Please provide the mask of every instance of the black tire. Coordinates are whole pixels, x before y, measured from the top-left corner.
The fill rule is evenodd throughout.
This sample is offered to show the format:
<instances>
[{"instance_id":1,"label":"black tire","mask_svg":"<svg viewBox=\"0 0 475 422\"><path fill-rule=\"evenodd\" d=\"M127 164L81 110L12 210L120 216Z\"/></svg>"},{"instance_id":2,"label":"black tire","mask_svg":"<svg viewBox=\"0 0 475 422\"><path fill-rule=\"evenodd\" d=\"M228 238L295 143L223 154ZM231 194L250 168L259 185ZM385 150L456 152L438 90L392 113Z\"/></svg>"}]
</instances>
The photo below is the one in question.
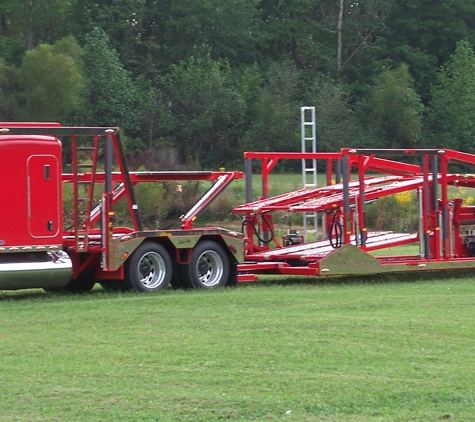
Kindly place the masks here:
<instances>
[{"instance_id":1,"label":"black tire","mask_svg":"<svg viewBox=\"0 0 475 422\"><path fill-rule=\"evenodd\" d=\"M153 292L159 290L168 288L172 275L172 261L167 251L162 245L152 242L143 242L134 252L126 263L125 270L125 276L124 285L126 289L138 292Z\"/></svg>"},{"instance_id":2,"label":"black tire","mask_svg":"<svg viewBox=\"0 0 475 422\"><path fill-rule=\"evenodd\" d=\"M126 291L126 287L124 286L124 282L121 280L99 280L99 284L100 284L102 288L108 292L122 292Z\"/></svg>"},{"instance_id":3,"label":"black tire","mask_svg":"<svg viewBox=\"0 0 475 422\"><path fill-rule=\"evenodd\" d=\"M230 270L229 267L229 259L226 253L220 245L213 241L202 241L197 244L193 250L191 255L190 264L181 266L181 272L182 280L185 286L197 289L211 289L225 286L228 282Z\"/></svg>"}]
</instances>

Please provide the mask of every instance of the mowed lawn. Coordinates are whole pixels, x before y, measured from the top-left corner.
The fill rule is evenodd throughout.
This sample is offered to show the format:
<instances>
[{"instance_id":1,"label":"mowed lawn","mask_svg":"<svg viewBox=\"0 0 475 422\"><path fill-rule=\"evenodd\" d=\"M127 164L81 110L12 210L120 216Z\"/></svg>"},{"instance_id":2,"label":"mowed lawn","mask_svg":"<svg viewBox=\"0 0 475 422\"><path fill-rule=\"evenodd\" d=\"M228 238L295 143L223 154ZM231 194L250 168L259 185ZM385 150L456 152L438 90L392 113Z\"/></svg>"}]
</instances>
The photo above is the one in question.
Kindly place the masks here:
<instances>
[{"instance_id":1,"label":"mowed lawn","mask_svg":"<svg viewBox=\"0 0 475 422\"><path fill-rule=\"evenodd\" d=\"M51 295L37 291L0 293L0 421L204 421L229 420L256 421L475 421L475 280L468 278L427 279L397 282L395 278L382 281L370 278L354 281L318 284L299 279L294 283L275 283L269 278L260 284L213 291L168 291L155 294L108 294L98 289L86 295L72 296Z\"/></svg>"}]
</instances>

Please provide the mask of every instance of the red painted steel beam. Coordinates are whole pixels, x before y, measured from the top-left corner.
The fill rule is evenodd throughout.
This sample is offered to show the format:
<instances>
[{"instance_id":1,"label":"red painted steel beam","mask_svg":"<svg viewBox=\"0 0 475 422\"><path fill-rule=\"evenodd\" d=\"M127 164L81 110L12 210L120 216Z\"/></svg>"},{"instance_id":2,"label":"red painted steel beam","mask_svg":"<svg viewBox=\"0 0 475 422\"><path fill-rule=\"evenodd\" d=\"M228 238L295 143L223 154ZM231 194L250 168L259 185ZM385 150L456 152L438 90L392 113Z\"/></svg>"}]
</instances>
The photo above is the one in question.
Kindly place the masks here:
<instances>
[{"instance_id":1,"label":"red painted steel beam","mask_svg":"<svg viewBox=\"0 0 475 422\"><path fill-rule=\"evenodd\" d=\"M148 182L179 181L205 181L209 180L212 181L217 180L222 174L231 175L235 179L239 179L243 177L243 172L201 172L197 171L193 172L181 171L174 171L164 172L159 171L155 172L130 172L130 178L133 183ZM112 180L115 182L123 182L123 174L120 172L112 172ZM92 181L92 173L78 174L80 181ZM62 175L62 181L68 183L73 182L74 178L73 174L67 173ZM105 172L98 172L95 176L97 182L105 182Z\"/></svg>"}]
</instances>

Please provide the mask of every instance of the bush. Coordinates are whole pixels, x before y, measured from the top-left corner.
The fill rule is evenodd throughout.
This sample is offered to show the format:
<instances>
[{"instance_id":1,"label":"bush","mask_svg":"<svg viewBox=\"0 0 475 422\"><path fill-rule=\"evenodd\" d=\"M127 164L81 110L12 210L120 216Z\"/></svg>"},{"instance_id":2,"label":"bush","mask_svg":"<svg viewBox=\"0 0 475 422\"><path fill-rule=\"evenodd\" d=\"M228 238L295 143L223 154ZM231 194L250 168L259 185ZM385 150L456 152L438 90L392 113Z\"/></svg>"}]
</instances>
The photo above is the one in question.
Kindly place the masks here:
<instances>
[{"instance_id":1,"label":"bush","mask_svg":"<svg viewBox=\"0 0 475 422\"><path fill-rule=\"evenodd\" d=\"M379 198L376 203L367 206L366 211L366 224L369 229L376 230L385 230L401 232L411 232L418 229L418 202L414 192L406 191L398 194Z\"/></svg>"}]
</instances>

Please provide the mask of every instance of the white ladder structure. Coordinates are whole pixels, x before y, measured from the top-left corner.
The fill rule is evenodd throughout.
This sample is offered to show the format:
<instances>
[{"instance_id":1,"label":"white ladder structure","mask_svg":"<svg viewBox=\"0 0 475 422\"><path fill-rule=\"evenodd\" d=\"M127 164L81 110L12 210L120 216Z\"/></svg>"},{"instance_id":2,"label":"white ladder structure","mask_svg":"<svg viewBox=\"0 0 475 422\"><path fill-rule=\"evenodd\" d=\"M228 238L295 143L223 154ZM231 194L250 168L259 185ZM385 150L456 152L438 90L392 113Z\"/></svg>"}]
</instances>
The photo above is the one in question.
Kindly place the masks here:
<instances>
[{"instance_id":1,"label":"white ladder structure","mask_svg":"<svg viewBox=\"0 0 475 422\"><path fill-rule=\"evenodd\" d=\"M317 153L316 115L315 107L301 107L301 149L302 153ZM308 189L317 188L317 164L316 159L302 159L302 174L303 188ZM310 241L309 235L312 235L314 241L318 239L318 217L317 213L313 213L303 212L303 234L304 242Z\"/></svg>"}]
</instances>

